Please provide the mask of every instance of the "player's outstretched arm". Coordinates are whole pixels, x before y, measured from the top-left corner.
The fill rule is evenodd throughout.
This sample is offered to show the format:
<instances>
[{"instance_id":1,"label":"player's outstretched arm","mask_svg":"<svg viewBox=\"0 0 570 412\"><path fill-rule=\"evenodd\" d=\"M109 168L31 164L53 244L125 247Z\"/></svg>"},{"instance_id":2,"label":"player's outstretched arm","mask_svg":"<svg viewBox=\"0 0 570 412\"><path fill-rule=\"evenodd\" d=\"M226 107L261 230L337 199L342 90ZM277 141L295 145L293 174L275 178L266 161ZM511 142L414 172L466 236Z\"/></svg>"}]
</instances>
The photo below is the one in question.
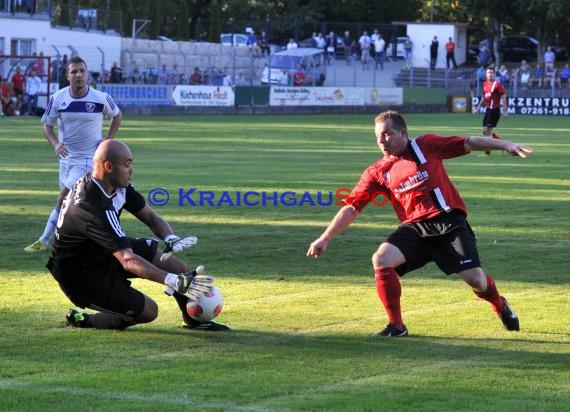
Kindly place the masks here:
<instances>
[{"instance_id":1,"label":"player's outstretched arm","mask_svg":"<svg viewBox=\"0 0 570 412\"><path fill-rule=\"evenodd\" d=\"M533 149L527 146L505 140L501 140L483 136L469 136L465 142L465 146L468 151L479 151L502 150L514 156L525 158L529 156L533 153Z\"/></svg>"},{"instance_id":2,"label":"player's outstretched arm","mask_svg":"<svg viewBox=\"0 0 570 412\"><path fill-rule=\"evenodd\" d=\"M311 243L306 255L318 258L327 249L329 240L347 228L359 215L359 211L351 205L348 205L341 208L337 213L327 228L320 237Z\"/></svg>"}]
</instances>

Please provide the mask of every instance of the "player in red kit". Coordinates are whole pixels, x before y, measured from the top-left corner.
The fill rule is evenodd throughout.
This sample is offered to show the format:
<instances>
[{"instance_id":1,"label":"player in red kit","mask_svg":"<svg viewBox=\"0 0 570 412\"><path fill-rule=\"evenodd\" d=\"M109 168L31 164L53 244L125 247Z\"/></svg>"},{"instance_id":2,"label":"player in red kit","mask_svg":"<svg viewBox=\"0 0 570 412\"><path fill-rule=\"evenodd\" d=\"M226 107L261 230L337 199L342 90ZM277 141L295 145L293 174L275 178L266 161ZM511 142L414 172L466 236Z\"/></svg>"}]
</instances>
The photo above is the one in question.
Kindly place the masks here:
<instances>
[{"instance_id":1,"label":"player in red kit","mask_svg":"<svg viewBox=\"0 0 570 412\"><path fill-rule=\"evenodd\" d=\"M483 95L473 113L479 113L482 105L485 104L485 112L482 124L483 128L483 134L486 136L490 136L499 140L499 136L492 132L497 125L501 116L501 106L503 117L508 117L508 109L506 92L502 84L496 80L495 68L489 66L486 70L486 79L483 83ZM485 151L488 156L491 151Z\"/></svg>"},{"instance_id":2,"label":"player in red kit","mask_svg":"<svg viewBox=\"0 0 570 412\"><path fill-rule=\"evenodd\" d=\"M479 136L462 137L458 136L446 137L428 134L409 140L406 122L398 112L388 110L378 115L375 120L376 141L384 157L370 166L364 171L349 197L344 199L345 204L339 211L319 238L312 242L306 254L318 258L326 249L330 240L349 226L372 199L371 194L381 191L390 199L401 224L379 247L372 257L378 295L388 315L389 324L374 336L408 336L408 331L403 321L400 305L401 287L398 277L419 268L432 261L446 274L458 273L478 297L491 303L493 310L502 321L507 330L519 330L519 319L504 297L499 294L493 278L481 268L474 234L466 219L467 209L461 197L451 181L444 167L443 160L468 154L472 151L500 150L525 158L532 153L532 149L516 143Z\"/></svg>"}]
</instances>

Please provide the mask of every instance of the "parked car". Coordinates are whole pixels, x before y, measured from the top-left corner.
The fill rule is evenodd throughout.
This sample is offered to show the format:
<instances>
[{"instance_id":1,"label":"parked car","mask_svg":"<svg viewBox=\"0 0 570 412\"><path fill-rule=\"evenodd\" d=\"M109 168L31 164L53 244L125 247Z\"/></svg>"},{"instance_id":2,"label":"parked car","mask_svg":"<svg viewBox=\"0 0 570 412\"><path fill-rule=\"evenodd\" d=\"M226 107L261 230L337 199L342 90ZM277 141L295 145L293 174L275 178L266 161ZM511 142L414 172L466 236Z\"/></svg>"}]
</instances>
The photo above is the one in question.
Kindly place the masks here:
<instances>
[{"instance_id":1,"label":"parked car","mask_svg":"<svg viewBox=\"0 0 570 412\"><path fill-rule=\"evenodd\" d=\"M498 41L498 50L502 57L503 61L520 61L524 59L530 61L537 60L537 53L540 43L537 39L529 36L505 36ZM557 61L566 61L568 57L567 49L562 46L550 45L555 53ZM547 46L544 46L542 51L544 52Z\"/></svg>"},{"instance_id":2,"label":"parked car","mask_svg":"<svg viewBox=\"0 0 570 412\"><path fill-rule=\"evenodd\" d=\"M407 38L407 37L403 36L405 37L397 37L396 39L392 39L388 44L387 48L386 49L386 55L387 57L391 57L404 58L405 56L404 43L406 42ZM396 54L395 56L393 50L394 48L394 44L396 44Z\"/></svg>"},{"instance_id":3,"label":"parked car","mask_svg":"<svg viewBox=\"0 0 570 412\"><path fill-rule=\"evenodd\" d=\"M520 35L521 36L506 36L500 39L497 46L499 52L501 56L501 60L507 62L519 62L522 60L533 61L537 61L537 52L540 42L533 37ZM483 39L477 44L469 44L469 60L473 63L478 64L477 56L483 44L487 44L489 48L493 51L493 39ZM564 61L568 60L568 53L566 48L562 46L550 45L555 53L557 61ZM546 51L546 46L544 46L542 51Z\"/></svg>"},{"instance_id":4,"label":"parked car","mask_svg":"<svg viewBox=\"0 0 570 412\"><path fill-rule=\"evenodd\" d=\"M335 50L335 58L344 58L344 43L342 39L343 38L337 37L336 45ZM304 39L297 42L298 46L302 48L315 48L316 44L315 40L311 37Z\"/></svg>"},{"instance_id":5,"label":"parked car","mask_svg":"<svg viewBox=\"0 0 570 412\"><path fill-rule=\"evenodd\" d=\"M243 47L247 47L248 38L247 34L231 33L225 33L220 35L220 42L222 45L229 46Z\"/></svg>"},{"instance_id":6,"label":"parked car","mask_svg":"<svg viewBox=\"0 0 570 412\"><path fill-rule=\"evenodd\" d=\"M261 84L267 84L280 85L284 71L290 80L290 85L301 86L323 86L326 78L326 68L324 52L322 49L312 48L293 48L293 49L276 52L271 58L270 66L264 68L261 79Z\"/></svg>"}]
</instances>

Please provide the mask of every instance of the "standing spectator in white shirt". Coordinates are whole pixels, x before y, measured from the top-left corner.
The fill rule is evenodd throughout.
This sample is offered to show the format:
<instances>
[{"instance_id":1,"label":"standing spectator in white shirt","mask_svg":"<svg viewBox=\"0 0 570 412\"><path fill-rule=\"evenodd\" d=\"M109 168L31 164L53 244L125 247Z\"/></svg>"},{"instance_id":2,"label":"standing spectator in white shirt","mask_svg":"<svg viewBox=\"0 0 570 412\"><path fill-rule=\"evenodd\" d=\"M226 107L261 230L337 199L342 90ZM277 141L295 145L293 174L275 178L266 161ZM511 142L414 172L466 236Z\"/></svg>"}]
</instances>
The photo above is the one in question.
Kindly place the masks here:
<instances>
[{"instance_id":1,"label":"standing spectator in white shirt","mask_svg":"<svg viewBox=\"0 0 570 412\"><path fill-rule=\"evenodd\" d=\"M379 32L374 42L375 58L375 69L377 69L379 64L382 71L384 69L384 65L385 41L380 33Z\"/></svg>"},{"instance_id":2,"label":"standing spectator in white shirt","mask_svg":"<svg viewBox=\"0 0 570 412\"><path fill-rule=\"evenodd\" d=\"M29 75L26 80L25 87L25 94L23 103L23 107L25 111L28 115L34 115L36 111L38 99L38 95L40 94L42 87L42 82L39 76L38 77L35 70L31 70Z\"/></svg>"},{"instance_id":3,"label":"standing spectator in white shirt","mask_svg":"<svg viewBox=\"0 0 570 412\"><path fill-rule=\"evenodd\" d=\"M287 50L293 49L298 47L298 45L293 38L290 38L288 43L286 47Z\"/></svg>"},{"instance_id":4,"label":"standing spectator in white shirt","mask_svg":"<svg viewBox=\"0 0 570 412\"><path fill-rule=\"evenodd\" d=\"M363 70L369 70L370 51L371 43L371 39L367 31L363 31L363 33L359 39L359 43L361 50L361 61Z\"/></svg>"}]
</instances>

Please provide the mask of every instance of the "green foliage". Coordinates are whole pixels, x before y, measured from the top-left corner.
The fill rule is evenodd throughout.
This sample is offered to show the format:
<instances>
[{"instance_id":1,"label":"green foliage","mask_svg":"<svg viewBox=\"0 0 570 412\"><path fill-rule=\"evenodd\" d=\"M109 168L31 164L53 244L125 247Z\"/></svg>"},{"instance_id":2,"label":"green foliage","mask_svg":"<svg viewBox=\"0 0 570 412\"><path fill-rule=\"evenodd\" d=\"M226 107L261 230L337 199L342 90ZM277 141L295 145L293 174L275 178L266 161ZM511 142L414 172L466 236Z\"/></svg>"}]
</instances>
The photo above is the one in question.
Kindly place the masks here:
<instances>
[{"instance_id":1,"label":"green foliage","mask_svg":"<svg viewBox=\"0 0 570 412\"><path fill-rule=\"evenodd\" d=\"M176 20L177 26L176 37L181 40L186 40L190 39L191 35L190 30L190 23L189 8L187 0L181 0L181 4L180 6L179 13Z\"/></svg>"},{"instance_id":2,"label":"green foliage","mask_svg":"<svg viewBox=\"0 0 570 412\"><path fill-rule=\"evenodd\" d=\"M135 326L124 332L61 328L60 323L70 304L44 267L47 254L29 255L22 250L42 229L57 194L57 162L35 118L2 118L0 138L0 271L3 277L0 298L0 411L210 411L233 410L302 411L424 410L429 411L566 411L570 402L570 305L567 273L570 242L568 159L570 132L567 117L513 117L500 121L500 136L533 146L536 154L525 160L494 152L489 158L480 152L446 162L447 169L466 200L484 264L521 318L521 333L506 333L485 302L478 300L456 276L444 277L433 264L408 274L402 280L404 317L412 336L403 339L375 341L368 337L387 323L375 293L369 258L378 245L398 224L390 208L368 207L350 229L333 240L320 260L306 258L306 249L338 210L336 206L196 207L177 205L178 188L195 188L220 195L223 191L327 192L352 185L367 165L378 158L371 115L243 116L125 116L119 135L134 151L134 184L143 195L158 186L171 192L170 204L155 209L171 222L177 233L198 235L200 244L182 257L192 264L204 264L224 294L226 304L219 320L235 328L230 334L209 334L181 329L179 311L160 285L136 279L133 285L158 302L159 318L151 324ZM431 132L447 135L480 133L480 116L452 114L406 115L411 136ZM152 236L137 220L123 213L122 226L132 236Z\"/></svg>"},{"instance_id":3,"label":"green foliage","mask_svg":"<svg viewBox=\"0 0 570 412\"><path fill-rule=\"evenodd\" d=\"M211 12L209 21L210 23L208 33L208 40L211 42L219 42L220 36L222 32L221 23L221 4L216 0L211 0L210 10Z\"/></svg>"},{"instance_id":4,"label":"green foliage","mask_svg":"<svg viewBox=\"0 0 570 412\"><path fill-rule=\"evenodd\" d=\"M291 0L286 2L237 0L233 1L211 0L163 0L159 2L148 0L100 0L96 2L82 2L101 9L109 8L122 13L123 36L131 35L133 19L152 19L146 33L149 38L155 38L159 33L183 41L189 38L206 38L217 42L222 31L241 31L246 26L256 27L258 31L267 30L281 38L288 38L298 32L321 31L325 26L374 24L378 26L407 21L430 22L433 15L433 22L457 22L469 24L470 42L499 35L502 27L503 34L530 34L545 43L567 44L570 40L570 27L566 18L570 12L570 3L564 0L513 0L505 1L483 0L385 0L381 2L362 0L340 0L331 2L322 0ZM62 13L61 5L77 7L69 0L51 0L55 15ZM64 15L62 23L73 21L73 16Z\"/></svg>"}]
</instances>

